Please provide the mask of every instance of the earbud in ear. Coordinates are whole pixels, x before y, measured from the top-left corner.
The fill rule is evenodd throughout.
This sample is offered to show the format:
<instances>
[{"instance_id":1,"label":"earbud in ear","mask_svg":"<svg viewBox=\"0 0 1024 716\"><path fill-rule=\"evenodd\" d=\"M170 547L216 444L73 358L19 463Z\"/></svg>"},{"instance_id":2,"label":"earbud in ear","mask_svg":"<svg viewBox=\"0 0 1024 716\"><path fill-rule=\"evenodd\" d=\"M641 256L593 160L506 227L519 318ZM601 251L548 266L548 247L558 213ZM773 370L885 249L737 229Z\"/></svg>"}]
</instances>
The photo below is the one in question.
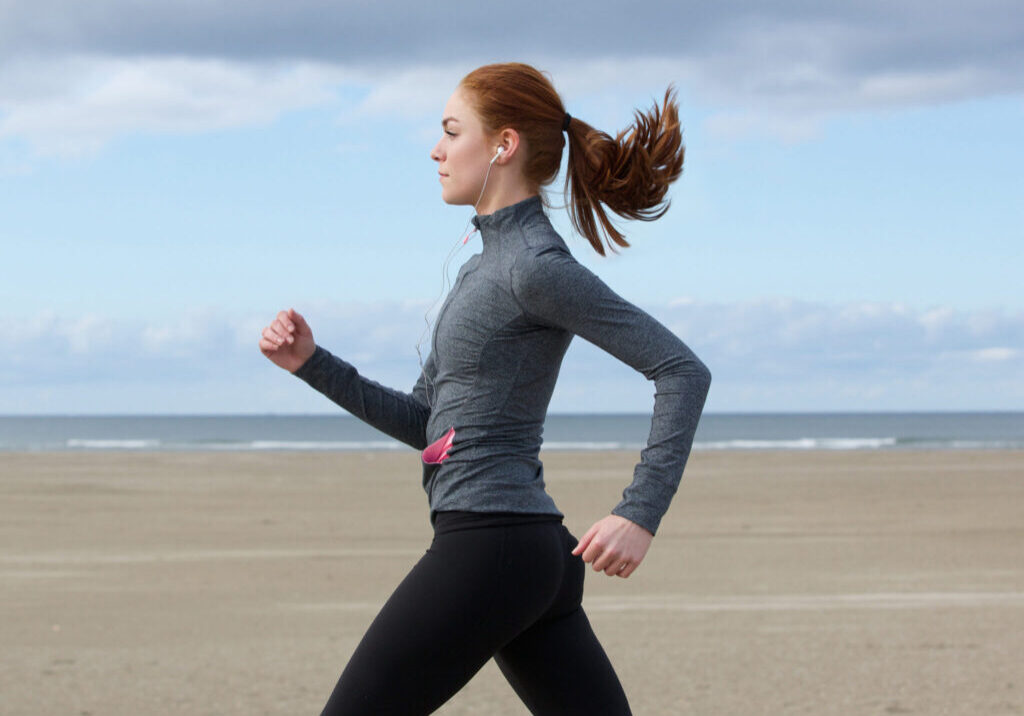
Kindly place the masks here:
<instances>
[{"instance_id":1,"label":"earbud in ear","mask_svg":"<svg viewBox=\"0 0 1024 716\"><path fill-rule=\"evenodd\" d=\"M489 164L492 164L504 153L505 149L503 146L499 146L496 151L494 157L490 160Z\"/></svg>"}]
</instances>

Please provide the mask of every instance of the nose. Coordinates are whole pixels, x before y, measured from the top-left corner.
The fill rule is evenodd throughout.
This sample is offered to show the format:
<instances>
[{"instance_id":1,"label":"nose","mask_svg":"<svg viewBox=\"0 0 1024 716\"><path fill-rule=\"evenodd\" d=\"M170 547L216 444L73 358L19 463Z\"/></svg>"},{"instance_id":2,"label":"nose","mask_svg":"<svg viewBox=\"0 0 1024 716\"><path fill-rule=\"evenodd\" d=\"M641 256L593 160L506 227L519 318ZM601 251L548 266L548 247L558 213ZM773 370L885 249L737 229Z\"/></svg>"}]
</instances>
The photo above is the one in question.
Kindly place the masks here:
<instances>
[{"instance_id":1,"label":"nose","mask_svg":"<svg viewBox=\"0 0 1024 716\"><path fill-rule=\"evenodd\" d=\"M435 161L440 162L443 158L440 150L441 140L438 140L437 144L433 148L430 153L430 157Z\"/></svg>"}]
</instances>

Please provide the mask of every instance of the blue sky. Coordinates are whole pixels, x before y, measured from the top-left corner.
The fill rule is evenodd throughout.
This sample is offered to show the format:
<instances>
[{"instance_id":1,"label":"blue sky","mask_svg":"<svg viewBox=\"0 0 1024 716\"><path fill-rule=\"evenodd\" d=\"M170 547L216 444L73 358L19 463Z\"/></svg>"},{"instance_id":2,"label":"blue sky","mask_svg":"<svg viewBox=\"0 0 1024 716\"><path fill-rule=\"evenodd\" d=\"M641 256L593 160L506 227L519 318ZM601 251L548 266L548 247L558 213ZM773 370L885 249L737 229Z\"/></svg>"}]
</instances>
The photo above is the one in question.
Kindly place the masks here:
<instances>
[{"instance_id":1,"label":"blue sky","mask_svg":"<svg viewBox=\"0 0 1024 716\"><path fill-rule=\"evenodd\" d=\"M549 71L570 112L611 133L675 83L688 155L667 216L654 223L623 223L633 247L603 259L571 232L563 209L550 213L576 255L617 291L666 323L706 361L715 376L708 411L1020 409L1024 402L1024 132L1024 12L1013 3L869 3L825 8L789 3L652 4L658 23L620 17L616 6L566 4L554 23L530 23L524 17L544 6L528 2L498 28L482 6L298 2L287 6L269 3L162 3L159 18L142 14L126 0L82 4L45 0L31 11L0 1L0 315L11 337L0 361L0 413L330 412L334 406L258 355L257 332L283 306L306 312L318 341L382 383L408 390L418 373L415 349L425 314L442 289L441 263L473 212L443 204L429 152L438 135L441 108L460 77L479 64L516 58ZM630 369L578 339L570 349L551 408L555 411L649 411L653 387ZM455 256L449 274L480 247L475 238Z\"/></svg>"}]
</instances>

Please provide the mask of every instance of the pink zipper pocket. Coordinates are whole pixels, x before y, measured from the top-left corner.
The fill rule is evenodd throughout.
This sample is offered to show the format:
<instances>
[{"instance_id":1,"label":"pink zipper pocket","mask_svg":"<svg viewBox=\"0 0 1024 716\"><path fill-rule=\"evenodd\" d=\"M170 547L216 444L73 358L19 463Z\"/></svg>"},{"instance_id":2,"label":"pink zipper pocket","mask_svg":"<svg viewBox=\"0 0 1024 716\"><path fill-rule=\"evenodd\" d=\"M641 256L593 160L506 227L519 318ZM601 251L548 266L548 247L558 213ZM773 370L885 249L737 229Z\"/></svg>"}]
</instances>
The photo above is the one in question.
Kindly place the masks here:
<instances>
[{"instance_id":1,"label":"pink zipper pocket","mask_svg":"<svg viewBox=\"0 0 1024 716\"><path fill-rule=\"evenodd\" d=\"M448 451L452 445L455 433L454 427L450 427L447 433L424 449L421 454L422 462L432 464L439 464L449 457Z\"/></svg>"}]
</instances>

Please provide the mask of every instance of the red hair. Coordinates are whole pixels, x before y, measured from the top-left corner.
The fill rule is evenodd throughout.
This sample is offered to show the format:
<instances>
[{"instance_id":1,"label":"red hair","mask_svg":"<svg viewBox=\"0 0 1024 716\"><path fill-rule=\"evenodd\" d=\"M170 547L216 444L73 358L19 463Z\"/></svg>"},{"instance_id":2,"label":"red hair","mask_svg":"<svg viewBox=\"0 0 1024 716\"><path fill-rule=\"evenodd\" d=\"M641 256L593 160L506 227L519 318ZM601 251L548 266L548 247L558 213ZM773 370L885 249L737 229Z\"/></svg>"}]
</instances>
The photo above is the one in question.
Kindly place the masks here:
<instances>
[{"instance_id":1,"label":"red hair","mask_svg":"<svg viewBox=\"0 0 1024 716\"><path fill-rule=\"evenodd\" d=\"M623 218L650 221L663 216L671 202L665 198L669 185L681 175L685 149L683 145L674 90L670 85L660 108L656 105L646 112L636 110L634 124L619 132L614 138L573 117L567 128L569 151L565 189L567 206L574 228L587 239L599 254L605 255L602 232L610 249L630 245L609 219L606 208ZM520 63L504 63L483 66L469 73L460 83L485 126L491 132L513 127L523 137L527 156L524 170L527 180L539 187L552 183L558 172L565 143L562 126L566 113L560 97L547 77L531 66Z\"/></svg>"}]
</instances>

